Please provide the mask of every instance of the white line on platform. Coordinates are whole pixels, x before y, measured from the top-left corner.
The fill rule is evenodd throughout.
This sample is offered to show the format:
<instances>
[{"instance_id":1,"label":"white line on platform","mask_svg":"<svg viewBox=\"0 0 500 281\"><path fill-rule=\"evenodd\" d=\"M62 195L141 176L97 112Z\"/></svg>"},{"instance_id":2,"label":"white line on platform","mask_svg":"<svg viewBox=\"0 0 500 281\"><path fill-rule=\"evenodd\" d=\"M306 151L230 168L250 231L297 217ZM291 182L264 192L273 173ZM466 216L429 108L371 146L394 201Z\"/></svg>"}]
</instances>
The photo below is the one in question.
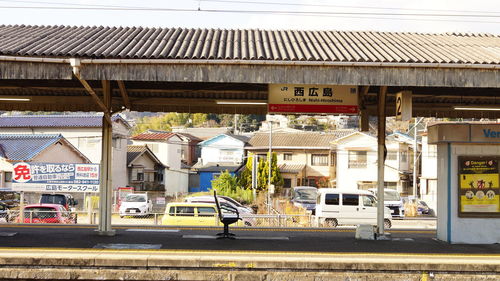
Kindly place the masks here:
<instances>
[{"instance_id":1,"label":"white line on platform","mask_svg":"<svg viewBox=\"0 0 500 281\"><path fill-rule=\"evenodd\" d=\"M181 230L177 229L127 229L124 231L137 232L178 232Z\"/></svg>"},{"instance_id":2,"label":"white line on platform","mask_svg":"<svg viewBox=\"0 0 500 281\"><path fill-rule=\"evenodd\" d=\"M234 239L239 240L289 240L289 237L280 236L274 237L265 237L247 236L235 236ZM219 237L212 235L183 235L182 238L195 239L216 239Z\"/></svg>"}]
</instances>

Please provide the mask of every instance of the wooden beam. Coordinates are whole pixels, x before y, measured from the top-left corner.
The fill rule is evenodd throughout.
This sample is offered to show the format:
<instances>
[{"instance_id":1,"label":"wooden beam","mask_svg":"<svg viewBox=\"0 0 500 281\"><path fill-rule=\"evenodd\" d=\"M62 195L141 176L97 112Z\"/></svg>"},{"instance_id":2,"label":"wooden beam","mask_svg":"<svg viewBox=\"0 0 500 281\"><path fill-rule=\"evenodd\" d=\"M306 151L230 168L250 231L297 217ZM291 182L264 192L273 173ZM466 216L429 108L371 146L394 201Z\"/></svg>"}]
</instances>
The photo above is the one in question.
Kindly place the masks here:
<instances>
[{"instance_id":1,"label":"wooden beam","mask_svg":"<svg viewBox=\"0 0 500 281\"><path fill-rule=\"evenodd\" d=\"M368 111L365 105L364 98L367 93L368 93L370 86L362 86L359 92L358 102L359 106L359 125L361 132L365 132L369 131L369 116Z\"/></svg>"},{"instance_id":2,"label":"wooden beam","mask_svg":"<svg viewBox=\"0 0 500 281\"><path fill-rule=\"evenodd\" d=\"M112 123L111 118L111 114L110 110L100 99L92 88L85 79L81 79L79 74L75 73L75 77L77 78L87 91L90 95L94 101L99 107L104 114L105 118L111 123Z\"/></svg>"},{"instance_id":3,"label":"wooden beam","mask_svg":"<svg viewBox=\"0 0 500 281\"><path fill-rule=\"evenodd\" d=\"M131 105L127 91L127 90L125 86L124 81L120 80L119 80L117 82L120 92L121 96L123 100L123 103L127 109L131 109Z\"/></svg>"}]
</instances>

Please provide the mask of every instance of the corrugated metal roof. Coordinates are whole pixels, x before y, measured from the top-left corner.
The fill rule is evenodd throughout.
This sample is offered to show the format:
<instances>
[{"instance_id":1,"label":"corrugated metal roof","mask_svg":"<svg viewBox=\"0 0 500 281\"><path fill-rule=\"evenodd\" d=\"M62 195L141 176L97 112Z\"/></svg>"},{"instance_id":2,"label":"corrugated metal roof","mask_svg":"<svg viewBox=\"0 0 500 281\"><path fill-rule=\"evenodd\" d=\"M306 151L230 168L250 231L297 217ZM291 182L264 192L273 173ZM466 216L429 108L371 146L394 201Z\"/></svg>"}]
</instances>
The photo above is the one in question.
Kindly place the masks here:
<instances>
[{"instance_id":1,"label":"corrugated metal roof","mask_svg":"<svg viewBox=\"0 0 500 281\"><path fill-rule=\"evenodd\" d=\"M332 141L355 132L355 130L337 130L330 133L311 132L295 133L277 133L272 135L272 146L275 148L296 148L298 147L307 149L324 148L329 148ZM269 146L269 133L257 133L249 140L249 146L245 149L260 148L264 148Z\"/></svg>"},{"instance_id":2,"label":"corrugated metal roof","mask_svg":"<svg viewBox=\"0 0 500 281\"><path fill-rule=\"evenodd\" d=\"M488 64L500 64L500 36L489 34L468 34L456 33L436 34L401 32L328 31L229 29L147 28L141 27L94 27L0 25L0 55L59 57L166 59L211 60L264 60L289 61L354 62L459 63Z\"/></svg>"},{"instance_id":3,"label":"corrugated metal roof","mask_svg":"<svg viewBox=\"0 0 500 281\"><path fill-rule=\"evenodd\" d=\"M282 164L278 167L281 173L288 173L297 174L301 173L304 169L306 165L304 164L288 164L284 163L286 164Z\"/></svg>"},{"instance_id":4,"label":"corrugated metal roof","mask_svg":"<svg viewBox=\"0 0 500 281\"><path fill-rule=\"evenodd\" d=\"M22 115L20 116L4 116L0 117L0 128L14 128L29 127L31 128L38 127L102 127L102 116L96 115ZM113 121L121 120L126 126L131 127L123 118L121 118L118 114L112 117Z\"/></svg>"},{"instance_id":5,"label":"corrugated metal roof","mask_svg":"<svg viewBox=\"0 0 500 281\"><path fill-rule=\"evenodd\" d=\"M20 134L0 134L0 143L1 149L5 157L6 158L11 161L30 161L45 149L58 141L64 137L60 134L38 134L34 135Z\"/></svg>"}]
</instances>

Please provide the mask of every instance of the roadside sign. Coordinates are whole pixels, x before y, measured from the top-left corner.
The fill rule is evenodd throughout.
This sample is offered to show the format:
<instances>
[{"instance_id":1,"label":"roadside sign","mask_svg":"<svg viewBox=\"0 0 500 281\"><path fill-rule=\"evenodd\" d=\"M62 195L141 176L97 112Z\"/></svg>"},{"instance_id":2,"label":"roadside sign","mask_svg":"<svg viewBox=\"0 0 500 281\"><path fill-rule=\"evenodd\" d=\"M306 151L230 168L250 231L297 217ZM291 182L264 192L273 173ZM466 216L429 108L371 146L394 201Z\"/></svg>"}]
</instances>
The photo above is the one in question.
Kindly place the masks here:
<instances>
[{"instance_id":1,"label":"roadside sign","mask_svg":"<svg viewBox=\"0 0 500 281\"><path fill-rule=\"evenodd\" d=\"M396 96L396 113L395 113L397 122L398 121L407 121L411 119L412 117L412 95L410 91L401 91L403 92L398 92Z\"/></svg>"},{"instance_id":2,"label":"roadside sign","mask_svg":"<svg viewBox=\"0 0 500 281\"><path fill-rule=\"evenodd\" d=\"M348 85L316 85L294 84L270 84L268 90L268 113L317 113L340 114L358 114L358 92L356 86Z\"/></svg>"},{"instance_id":3,"label":"roadside sign","mask_svg":"<svg viewBox=\"0 0 500 281\"><path fill-rule=\"evenodd\" d=\"M99 192L99 164L54 163L46 163L18 162L13 165L12 190L17 191L26 191L45 192L49 191L64 192Z\"/></svg>"}]
</instances>

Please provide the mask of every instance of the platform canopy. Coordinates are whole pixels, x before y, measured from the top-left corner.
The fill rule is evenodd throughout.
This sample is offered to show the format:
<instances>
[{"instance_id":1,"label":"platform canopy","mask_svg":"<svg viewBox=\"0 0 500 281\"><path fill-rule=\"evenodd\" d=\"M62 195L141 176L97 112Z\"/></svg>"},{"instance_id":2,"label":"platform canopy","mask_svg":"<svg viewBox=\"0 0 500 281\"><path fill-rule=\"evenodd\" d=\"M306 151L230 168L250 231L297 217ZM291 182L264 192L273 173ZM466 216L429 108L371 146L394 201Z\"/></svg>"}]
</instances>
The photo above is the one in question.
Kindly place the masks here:
<instances>
[{"instance_id":1,"label":"platform canopy","mask_svg":"<svg viewBox=\"0 0 500 281\"><path fill-rule=\"evenodd\" d=\"M394 115L394 95L403 90L412 92L413 116L458 117L500 117L500 111L456 111L454 106L500 107L500 40L500 35L458 33L436 34L411 33L280 30L242 30L122 27L23 26L0 25L0 110L67 111L102 111L98 100L107 84L111 87L113 113L126 108L137 111L235 113L249 113L264 114L268 111L266 105L221 105L221 101L250 101L267 102L269 84L311 84L354 85L359 87L360 107L371 114L376 113L378 86L388 86L387 115Z\"/></svg>"}]
</instances>

